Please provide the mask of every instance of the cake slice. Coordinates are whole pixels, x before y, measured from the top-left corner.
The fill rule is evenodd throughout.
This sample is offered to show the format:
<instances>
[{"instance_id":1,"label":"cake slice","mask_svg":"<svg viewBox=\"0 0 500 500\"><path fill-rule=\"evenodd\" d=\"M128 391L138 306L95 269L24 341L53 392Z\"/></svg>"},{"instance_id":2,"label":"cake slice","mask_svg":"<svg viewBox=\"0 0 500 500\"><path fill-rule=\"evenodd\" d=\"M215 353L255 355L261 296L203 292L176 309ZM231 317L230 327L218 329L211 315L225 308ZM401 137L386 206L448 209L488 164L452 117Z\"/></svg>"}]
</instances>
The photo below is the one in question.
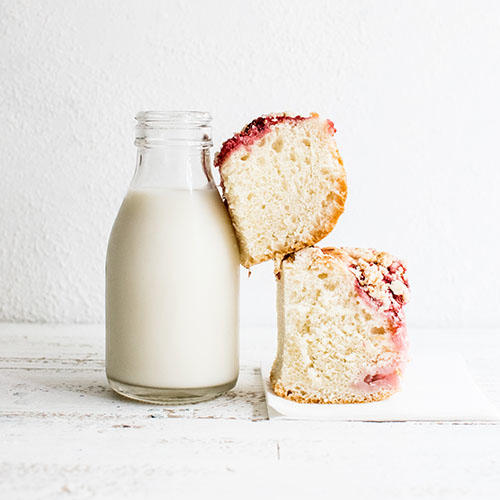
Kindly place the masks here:
<instances>
[{"instance_id":1,"label":"cake slice","mask_svg":"<svg viewBox=\"0 0 500 500\"><path fill-rule=\"evenodd\" d=\"M269 259L275 259L314 244L331 232L343 210L347 192L344 168L334 138L335 129L332 121L320 119L316 113L308 117L283 115L268 115L254 120L239 133L225 142L215 159L215 166L219 167L223 193L240 246L241 264L247 268Z\"/></svg>"},{"instance_id":2,"label":"cake slice","mask_svg":"<svg viewBox=\"0 0 500 500\"><path fill-rule=\"evenodd\" d=\"M368 249L346 248L321 248L311 247L283 258L277 277L278 342L277 355L271 371L271 383L275 394L294 401L306 403L359 403L386 399L398 389L401 372L407 359L407 337L403 307L409 300L409 291L405 265L387 253Z\"/></svg>"}]
</instances>

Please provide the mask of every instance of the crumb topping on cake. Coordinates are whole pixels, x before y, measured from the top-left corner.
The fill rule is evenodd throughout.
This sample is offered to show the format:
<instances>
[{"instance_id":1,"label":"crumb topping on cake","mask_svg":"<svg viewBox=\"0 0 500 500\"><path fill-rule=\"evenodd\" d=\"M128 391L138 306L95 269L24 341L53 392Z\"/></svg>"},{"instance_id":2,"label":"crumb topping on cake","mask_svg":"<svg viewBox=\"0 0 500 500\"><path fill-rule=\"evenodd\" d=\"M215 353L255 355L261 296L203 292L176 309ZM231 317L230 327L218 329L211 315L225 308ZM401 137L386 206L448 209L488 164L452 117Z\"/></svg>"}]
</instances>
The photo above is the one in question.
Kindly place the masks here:
<instances>
[{"instance_id":1,"label":"crumb topping on cake","mask_svg":"<svg viewBox=\"0 0 500 500\"><path fill-rule=\"evenodd\" d=\"M371 249L347 248L335 249L324 248L323 253L332 254L344 260L349 264L349 268L356 279L356 285L358 292L367 303L372 303L388 315L396 327L403 325L402 308L409 300L409 285L406 275L406 268L404 264L389 254Z\"/></svg>"},{"instance_id":2,"label":"crumb topping on cake","mask_svg":"<svg viewBox=\"0 0 500 500\"><path fill-rule=\"evenodd\" d=\"M389 314L395 323L402 323L403 319L400 317L403 305L407 303L409 299L409 285L406 276L406 269L403 263L394 259L387 253L375 253L368 258L357 258L355 262L351 263L349 268L356 278L359 289L363 292L385 312Z\"/></svg>"},{"instance_id":3,"label":"crumb topping on cake","mask_svg":"<svg viewBox=\"0 0 500 500\"><path fill-rule=\"evenodd\" d=\"M299 115L295 116L290 116L284 113L282 114L273 114L260 117L255 119L246 126L243 130L224 142L220 151L215 157L214 164L217 168L221 166L229 155L241 147L249 147L255 142L261 138L270 131L271 127L284 122L289 122L293 123L319 117L314 112L308 117L304 117ZM326 120L328 125L329 130L332 136L336 131L333 122L330 120Z\"/></svg>"}]
</instances>

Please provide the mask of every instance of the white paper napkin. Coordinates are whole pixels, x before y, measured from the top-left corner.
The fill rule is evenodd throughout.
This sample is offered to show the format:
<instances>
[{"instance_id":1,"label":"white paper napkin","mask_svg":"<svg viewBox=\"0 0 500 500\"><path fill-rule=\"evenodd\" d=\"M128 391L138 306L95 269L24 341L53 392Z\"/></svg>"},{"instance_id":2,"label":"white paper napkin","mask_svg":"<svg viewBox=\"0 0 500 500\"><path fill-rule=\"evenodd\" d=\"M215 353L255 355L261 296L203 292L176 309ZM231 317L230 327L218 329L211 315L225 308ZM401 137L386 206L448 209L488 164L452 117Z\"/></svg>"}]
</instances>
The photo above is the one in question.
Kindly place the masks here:
<instances>
[{"instance_id":1,"label":"white paper napkin","mask_svg":"<svg viewBox=\"0 0 500 500\"><path fill-rule=\"evenodd\" d=\"M270 386L269 375L272 362L262 362L261 369L269 418L308 419L343 421L500 421L500 413L475 384L465 361L460 353L449 353L444 355L421 355L412 360L405 371L401 391L386 400L372 403L336 405L303 404L290 401L275 395Z\"/></svg>"}]
</instances>

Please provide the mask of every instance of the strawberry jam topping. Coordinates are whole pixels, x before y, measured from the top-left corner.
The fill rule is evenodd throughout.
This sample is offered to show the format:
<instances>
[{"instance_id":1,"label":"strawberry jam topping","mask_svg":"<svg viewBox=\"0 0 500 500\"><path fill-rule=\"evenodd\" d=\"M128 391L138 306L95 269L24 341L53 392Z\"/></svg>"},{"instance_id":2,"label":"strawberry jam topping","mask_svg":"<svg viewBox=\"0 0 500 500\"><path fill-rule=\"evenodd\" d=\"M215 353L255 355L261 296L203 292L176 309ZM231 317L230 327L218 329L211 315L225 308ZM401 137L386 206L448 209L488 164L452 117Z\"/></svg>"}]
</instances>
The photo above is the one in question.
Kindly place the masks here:
<instances>
[{"instance_id":1,"label":"strawberry jam topping","mask_svg":"<svg viewBox=\"0 0 500 500\"><path fill-rule=\"evenodd\" d=\"M236 134L231 138L224 142L220 151L215 158L214 165L219 168L224 162L228 156L241 147L249 148L253 144L260 139L271 130L271 127L285 122L294 123L312 118L316 118L317 114L312 114L311 117L303 117L298 115L294 117L282 114L284 115L270 115L257 118L247 125L241 132ZM329 129L333 135L336 131L332 122L327 120Z\"/></svg>"},{"instance_id":2,"label":"strawberry jam topping","mask_svg":"<svg viewBox=\"0 0 500 500\"><path fill-rule=\"evenodd\" d=\"M331 134L332 135L333 135L338 131L335 128L334 124L331 120L327 119L326 121L328 128L328 129Z\"/></svg>"}]
</instances>

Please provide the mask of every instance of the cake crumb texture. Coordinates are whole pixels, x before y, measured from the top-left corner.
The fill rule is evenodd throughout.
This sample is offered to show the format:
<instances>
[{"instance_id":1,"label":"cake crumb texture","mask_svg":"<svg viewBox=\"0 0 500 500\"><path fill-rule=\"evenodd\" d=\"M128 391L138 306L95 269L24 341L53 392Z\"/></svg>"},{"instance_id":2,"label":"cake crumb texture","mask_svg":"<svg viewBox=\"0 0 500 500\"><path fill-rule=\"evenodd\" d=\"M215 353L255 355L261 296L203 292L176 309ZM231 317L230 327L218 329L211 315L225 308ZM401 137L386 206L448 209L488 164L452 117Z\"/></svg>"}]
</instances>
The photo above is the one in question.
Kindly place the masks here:
<instances>
[{"instance_id":1,"label":"cake crumb texture","mask_svg":"<svg viewBox=\"0 0 500 500\"><path fill-rule=\"evenodd\" d=\"M407 358L408 343L403 306L409 301L409 286L404 263L387 253L370 249L348 248L321 248L311 247L288 256L282 260L277 282L278 338L277 355L271 371L271 384L276 395L295 401L307 403L360 403L385 399L397 391Z\"/></svg>"},{"instance_id":2,"label":"cake crumb texture","mask_svg":"<svg viewBox=\"0 0 500 500\"><path fill-rule=\"evenodd\" d=\"M259 117L232 138L225 142L215 159L215 165L219 167L223 193L239 243L242 266L248 267L270 259L280 258L284 255L315 244L331 232L343 211L347 192L344 167L334 138L335 128L330 120L321 119L315 113L308 117L282 115Z\"/></svg>"}]
</instances>

